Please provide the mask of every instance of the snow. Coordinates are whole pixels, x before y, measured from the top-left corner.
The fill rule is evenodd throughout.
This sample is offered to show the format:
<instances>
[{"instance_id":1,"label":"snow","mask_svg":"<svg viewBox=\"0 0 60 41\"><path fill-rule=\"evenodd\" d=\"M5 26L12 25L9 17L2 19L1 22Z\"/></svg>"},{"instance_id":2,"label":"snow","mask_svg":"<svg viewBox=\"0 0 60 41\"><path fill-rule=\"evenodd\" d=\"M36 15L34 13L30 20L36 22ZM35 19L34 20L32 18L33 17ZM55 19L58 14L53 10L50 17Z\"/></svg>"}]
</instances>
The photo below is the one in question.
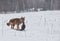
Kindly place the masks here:
<instances>
[{"instance_id":1,"label":"snow","mask_svg":"<svg viewBox=\"0 0 60 41\"><path fill-rule=\"evenodd\" d=\"M60 11L41 11L39 12L28 12L22 13L18 13L12 14L14 13L8 14L0 14L0 41L60 41ZM25 28L26 31L18 31L11 29L10 28L10 27L5 24L11 19L14 18L20 18L21 16L25 17L26 30ZM15 27L16 29L16 26Z\"/></svg>"}]
</instances>

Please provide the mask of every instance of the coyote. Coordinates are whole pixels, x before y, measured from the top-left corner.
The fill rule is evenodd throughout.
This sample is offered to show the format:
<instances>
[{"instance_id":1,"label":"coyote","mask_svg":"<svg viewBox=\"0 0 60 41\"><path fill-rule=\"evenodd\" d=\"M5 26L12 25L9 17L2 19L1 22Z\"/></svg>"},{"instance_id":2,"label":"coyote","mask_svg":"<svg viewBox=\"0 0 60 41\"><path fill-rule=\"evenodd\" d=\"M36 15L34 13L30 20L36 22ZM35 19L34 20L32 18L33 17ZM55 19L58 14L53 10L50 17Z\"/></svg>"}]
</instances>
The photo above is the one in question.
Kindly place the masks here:
<instances>
[{"instance_id":1,"label":"coyote","mask_svg":"<svg viewBox=\"0 0 60 41\"><path fill-rule=\"evenodd\" d=\"M14 29L14 26L17 25L17 31L19 29L19 25L25 21L25 17L20 17L22 18L18 18L10 19L8 23L7 24L9 27L11 24L11 29Z\"/></svg>"}]
</instances>

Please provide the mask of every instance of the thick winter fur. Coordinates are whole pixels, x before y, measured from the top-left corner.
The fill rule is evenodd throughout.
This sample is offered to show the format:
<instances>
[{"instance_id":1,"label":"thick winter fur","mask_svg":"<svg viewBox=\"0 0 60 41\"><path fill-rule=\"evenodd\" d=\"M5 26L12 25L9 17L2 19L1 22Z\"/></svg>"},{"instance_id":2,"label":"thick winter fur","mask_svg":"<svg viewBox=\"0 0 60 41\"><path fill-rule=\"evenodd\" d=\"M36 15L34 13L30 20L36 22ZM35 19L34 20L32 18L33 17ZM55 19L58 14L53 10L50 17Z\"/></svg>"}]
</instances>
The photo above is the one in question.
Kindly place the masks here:
<instances>
[{"instance_id":1,"label":"thick winter fur","mask_svg":"<svg viewBox=\"0 0 60 41\"><path fill-rule=\"evenodd\" d=\"M19 29L19 25L25 21L25 18L23 17L19 18L10 19L8 23L7 24L9 27L11 24L11 29L14 29L14 26L17 25L17 31Z\"/></svg>"}]
</instances>

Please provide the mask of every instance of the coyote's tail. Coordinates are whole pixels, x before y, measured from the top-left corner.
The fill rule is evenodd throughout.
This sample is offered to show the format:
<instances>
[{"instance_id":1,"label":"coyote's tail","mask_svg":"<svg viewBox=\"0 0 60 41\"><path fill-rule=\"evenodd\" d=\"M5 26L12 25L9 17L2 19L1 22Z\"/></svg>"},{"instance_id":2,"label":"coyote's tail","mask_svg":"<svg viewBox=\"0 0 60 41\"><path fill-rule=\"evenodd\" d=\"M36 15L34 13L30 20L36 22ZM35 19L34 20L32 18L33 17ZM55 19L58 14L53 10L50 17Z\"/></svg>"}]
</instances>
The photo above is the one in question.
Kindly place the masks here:
<instances>
[{"instance_id":1,"label":"coyote's tail","mask_svg":"<svg viewBox=\"0 0 60 41\"><path fill-rule=\"evenodd\" d=\"M7 23L8 26L11 24Z\"/></svg>"}]
</instances>

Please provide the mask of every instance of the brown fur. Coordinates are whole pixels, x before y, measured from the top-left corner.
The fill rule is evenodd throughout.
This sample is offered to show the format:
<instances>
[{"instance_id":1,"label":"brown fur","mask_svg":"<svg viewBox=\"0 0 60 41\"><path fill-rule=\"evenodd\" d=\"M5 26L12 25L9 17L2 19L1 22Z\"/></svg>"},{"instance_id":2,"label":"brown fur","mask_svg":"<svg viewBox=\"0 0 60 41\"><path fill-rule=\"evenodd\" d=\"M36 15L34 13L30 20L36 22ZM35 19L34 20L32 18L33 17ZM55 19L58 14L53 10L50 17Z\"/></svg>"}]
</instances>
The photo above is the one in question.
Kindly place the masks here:
<instances>
[{"instance_id":1,"label":"brown fur","mask_svg":"<svg viewBox=\"0 0 60 41\"><path fill-rule=\"evenodd\" d=\"M24 17L20 17L22 18L18 18L10 19L9 23L6 24L9 26L11 25L11 29L14 29L14 26L17 25L17 29L19 29L19 24L23 23L25 19Z\"/></svg>"}]
</instances>

